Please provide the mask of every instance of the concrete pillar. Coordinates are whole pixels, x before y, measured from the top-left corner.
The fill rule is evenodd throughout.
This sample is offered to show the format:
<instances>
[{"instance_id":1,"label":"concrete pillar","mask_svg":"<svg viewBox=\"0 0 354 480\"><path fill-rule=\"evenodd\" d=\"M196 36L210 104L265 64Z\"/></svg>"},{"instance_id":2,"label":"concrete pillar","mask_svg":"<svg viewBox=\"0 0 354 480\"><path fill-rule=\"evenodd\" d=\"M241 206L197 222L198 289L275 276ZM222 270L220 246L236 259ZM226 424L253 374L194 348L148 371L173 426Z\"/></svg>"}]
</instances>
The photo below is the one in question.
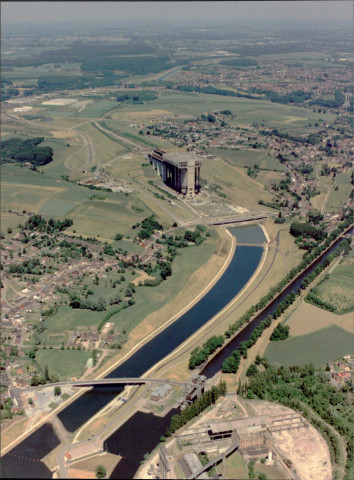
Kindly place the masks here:
<instances>
[{"instance_id":1,"label":"concrete pillar","mask_svg":"<svg viewBox=\"0 0 354 480\"><path fill-rule=\"evenodd\" d=\"M273 465L272 452L272 450L269 450L267 459L266 464L269 465Z\"/></svg>"}]
</instances>

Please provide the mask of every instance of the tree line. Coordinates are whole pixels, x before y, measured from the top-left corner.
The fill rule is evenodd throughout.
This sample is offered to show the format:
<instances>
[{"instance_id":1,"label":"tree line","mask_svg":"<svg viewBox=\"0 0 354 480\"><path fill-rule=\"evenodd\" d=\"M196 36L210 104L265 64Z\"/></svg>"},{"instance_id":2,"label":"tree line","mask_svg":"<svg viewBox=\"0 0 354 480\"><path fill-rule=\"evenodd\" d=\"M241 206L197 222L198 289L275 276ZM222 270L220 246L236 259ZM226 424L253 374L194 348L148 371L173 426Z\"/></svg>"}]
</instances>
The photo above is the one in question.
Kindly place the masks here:
<instances>
[{"instance_id":1,"label":"tree line","mask_svg":"<svg viewBox=\"0 0 354 480\"><path fill-rule=\"evenodd\" d=\"M303 259L296 267L292 268L288 274L275 286L270 289L268 293L260 299L258 303L252 306L237 320L229 325L228 329L224 333L223 344L225 339L230 337L245 324L250 322L255 313L263 309L272 301L275 296L283 290L285 286L318 257L323 251L327 249L332 242L346 229L352 224L352 210L349 210L345 215L343 221L331 233L321 245L319 245L310 252L307 252ZM199 352L194 351L193 356L193 360L190 364L190 368L196 368L195 359L199 356ZM277 314L279 317L279 312L285 307L282 301L278 307L279 309ZM210 356L206 355L206 351L202 346L203 356L205 356L204 361ZM344 246L340 248L347 248L348 241L343 241L341 242ZM330 254L327 258L331 258ZM293 297L289 297L288 301Z\"/></svg>"},{"instance_id":2,"label":"tree line","mask_svg":"<svg viewBox=\"0 0 354 480\"><path fill-rule=\"evenodd\" d=\"M350 383L337 390L329 384L327 376L323 373L316 373L313 364L307 364L302 367L298 366L275 368L267 363L264 371L258 371L249 377L248 381L243 384L239 385L238 393L247 397L276 402L301 412L307 418L319 429L329 444L331 454L335 462L339 463L341 457L340 446L337 437L327 425L331 425L345 439L347 452L346 479L352 478L353 468L353 445L354 435L343 413L343 406L350 410L349 393L351 389ZM316 412L320 419L312 415L312 411Z\"/></svg>"},{"instance_id":3,"label":"tree line","mask_svg":"<svg viewBox=\"0 0 354 480\"><path fill-rule=\"evenodd\" d=\"M213 387L202 394L195 402L188 406L178 414L176 414L171 417L171 421L169 427L167 428L166 435L170 436L177 430L186 424L195 417L199 415L200 413L211 405L215 403L220 396L225 396L227 389L225 381L221 381L218 385Z\"/></svg>"}]
</instances>

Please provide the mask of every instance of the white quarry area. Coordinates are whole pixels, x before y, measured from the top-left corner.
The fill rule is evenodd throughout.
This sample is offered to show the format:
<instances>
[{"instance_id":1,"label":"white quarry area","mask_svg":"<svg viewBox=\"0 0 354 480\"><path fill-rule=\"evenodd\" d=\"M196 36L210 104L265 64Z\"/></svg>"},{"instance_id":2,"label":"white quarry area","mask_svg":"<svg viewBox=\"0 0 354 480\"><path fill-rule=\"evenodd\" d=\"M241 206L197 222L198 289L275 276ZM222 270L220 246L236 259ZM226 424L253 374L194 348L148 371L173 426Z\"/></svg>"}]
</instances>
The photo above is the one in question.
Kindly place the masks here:
<instances>
[{"instance_id":1,"label":"white quarry area","mask_svg":"<svg viewBox=\"0 0 354 480\"><path fill-rule=\"evenodd\" d=\"M30 106L24 106L22 107L13 108L15 109L12 111L17 112L22 112L32 110L32 107Z\"/></svg>"},{"instance_id":2,"label":"white quarry area","mask_svg":"<svg viewBox=\"0 0 354 480\"><path fill-rule=\"evenodd\" d=\"M57 99L53 99L42 102L42 105L52 105L63 106L72 104L77 102L77 99L58 98Z\"/></svg>"}]
</instances>

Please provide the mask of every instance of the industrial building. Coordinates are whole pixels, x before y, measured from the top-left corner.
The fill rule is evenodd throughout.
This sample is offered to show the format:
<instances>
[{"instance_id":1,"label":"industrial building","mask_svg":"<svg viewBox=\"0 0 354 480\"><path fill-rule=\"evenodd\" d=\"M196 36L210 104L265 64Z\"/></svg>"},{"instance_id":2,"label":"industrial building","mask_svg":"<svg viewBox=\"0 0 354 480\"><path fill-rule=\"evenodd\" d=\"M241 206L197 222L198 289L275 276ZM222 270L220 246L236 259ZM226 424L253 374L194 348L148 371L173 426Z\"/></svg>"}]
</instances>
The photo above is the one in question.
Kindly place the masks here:
<instances>
[{"instance_id":1,"label":"industrial building","mask_svg":"<svg viewBox=\"0 0 354 480\"><path fill-rule=\"evenodd\" d=\"M164 150L155 149L152 154L148 154L148 159L163 181L166 185L187 197L192 198L200 189L200 169L202 164L202 160L194 154L182 152L170 152L166 153Z\"/></svg>"}]
</instances>

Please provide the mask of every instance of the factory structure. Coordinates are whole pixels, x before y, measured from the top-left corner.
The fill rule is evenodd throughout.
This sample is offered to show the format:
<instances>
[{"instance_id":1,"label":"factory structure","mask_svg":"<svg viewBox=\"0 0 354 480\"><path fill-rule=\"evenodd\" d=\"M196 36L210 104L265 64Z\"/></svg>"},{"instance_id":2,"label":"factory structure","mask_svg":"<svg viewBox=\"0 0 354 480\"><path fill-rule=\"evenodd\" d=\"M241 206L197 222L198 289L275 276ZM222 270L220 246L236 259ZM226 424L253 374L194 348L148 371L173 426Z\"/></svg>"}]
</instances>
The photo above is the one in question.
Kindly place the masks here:
<instances>
[{"instance_id":1,"label":"factory structure","mask_svg":"<svg viewBox=\"0 0 354 480\"><path fill-rule=\"evenodd\" d=\"M234 452L238 450L245 462L264 458L266 465L276 465L283 474L283 479L297 478L292 463L288 458L282 457L273 445L272 433L288 430L306 428L310 427L308 421L296 412L286 413L274 416L266 415L261 415L242 418L229 418L236 404L230 398L225 400L218 410L217 416L222 415L223 419L215 419L186 429L171 440L168 445L160 447L157 466L151 464L149 472L156 478L167 479L179 478L192 479L206 479L210 478L207 472L213 467L218 466L218 470L222 472L221 477L226 479L225 472L226 458ZM200 462L203 456L204 461Z\"/></svg>"},{"instance_id":2,"label":"factory structure","mask_svg":"<svg viewBox=\"0 0 354 480\"><path fill-rule=\"evenodd\" d=\"M165 184L188 198L193 198L200 189L200 169L203 161L195 154L182 152L166 152L156 148L153 152L148 154L148 159Z\"/></svg>"}]
</instances>

